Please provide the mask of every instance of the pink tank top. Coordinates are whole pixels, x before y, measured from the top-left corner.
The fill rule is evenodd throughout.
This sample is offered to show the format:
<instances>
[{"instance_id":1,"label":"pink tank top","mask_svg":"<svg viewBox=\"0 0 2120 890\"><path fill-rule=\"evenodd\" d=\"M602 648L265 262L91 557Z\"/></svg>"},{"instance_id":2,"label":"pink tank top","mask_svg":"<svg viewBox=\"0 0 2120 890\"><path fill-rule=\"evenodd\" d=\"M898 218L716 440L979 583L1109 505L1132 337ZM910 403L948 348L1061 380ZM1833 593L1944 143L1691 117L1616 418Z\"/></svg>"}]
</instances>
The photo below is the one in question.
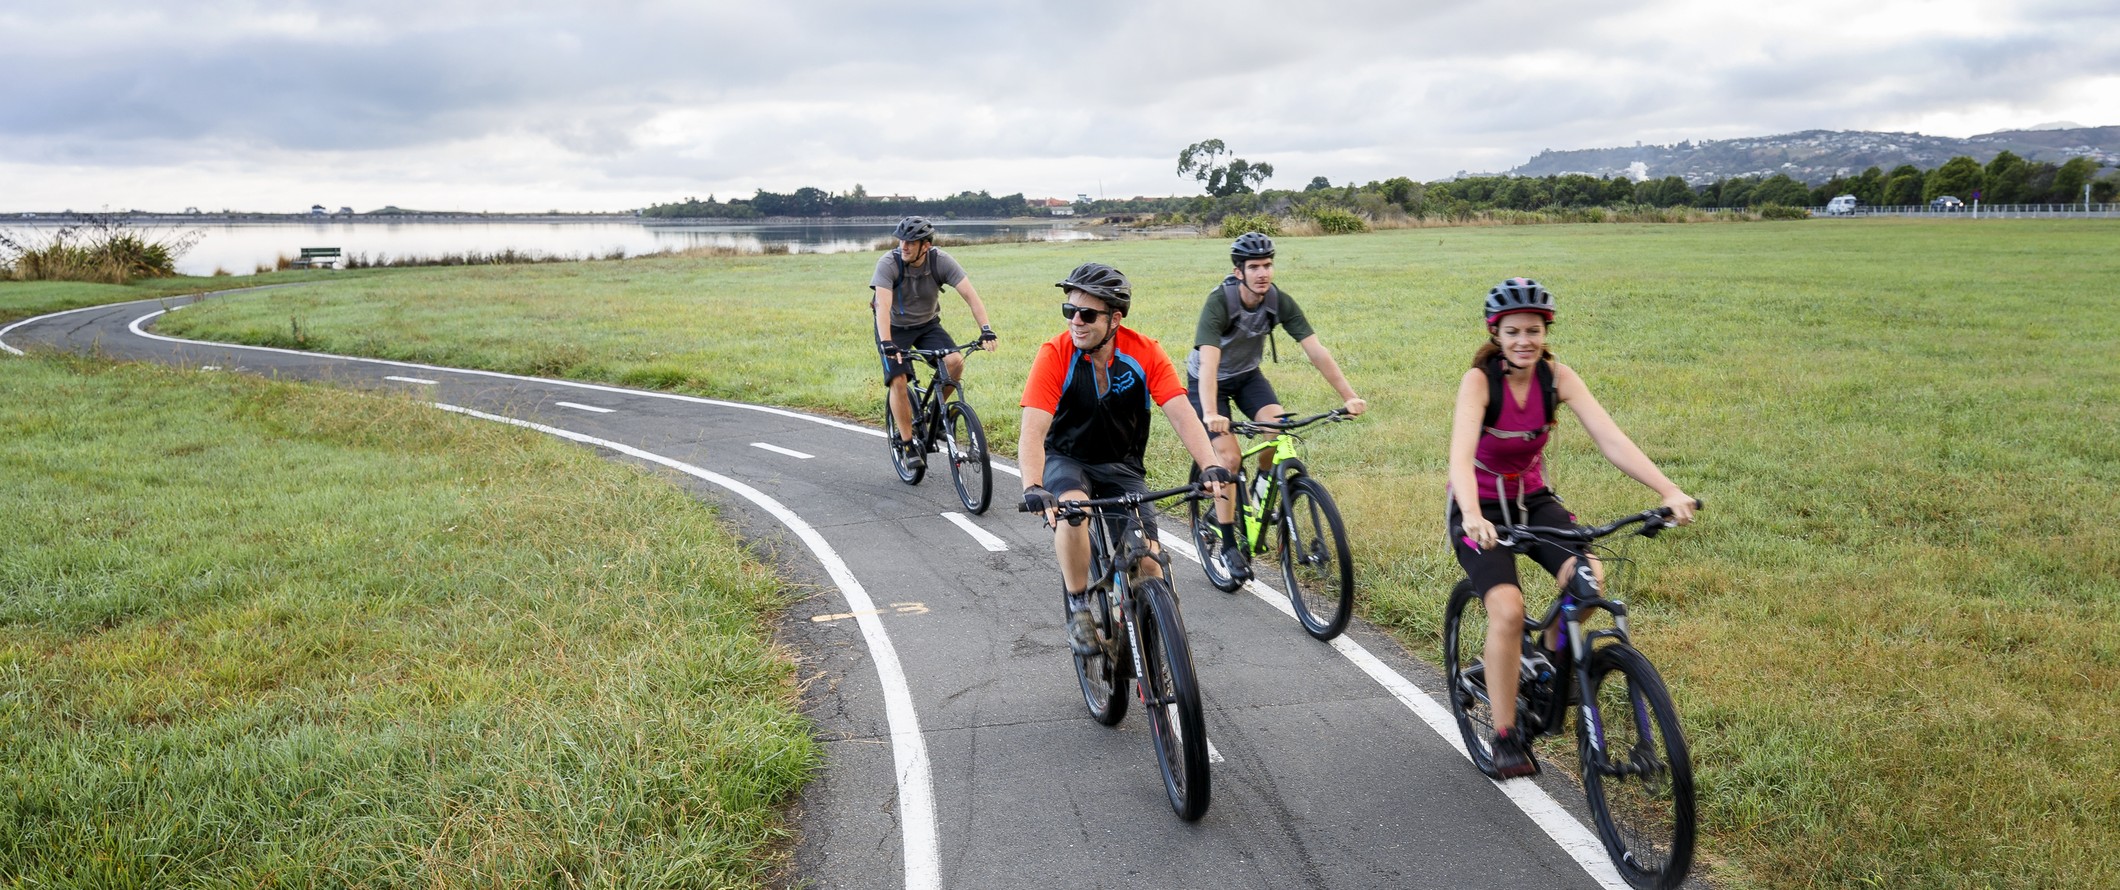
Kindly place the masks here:
<instances>
[{"instance_id":1,"label":"pink tank top","mask_svg":"<svg viewBox=\"0 0 2120 890\"><path fill-rule=\"evenodd\" d=\"M1513 500L1525 493L1545 487L1542 469L1542 453L1551 433L1544 430L1546 415L1542 388L1534 381L1529 388L1522 406L1517 405L1507 382L1502 388L1503 403L1493 429L1507 431L1537 431L1537 436L1529 438L1494 436L1483 429L1475 450L1475 475L1479 499L1489 501Z\"/></svg>"}]
</instances>

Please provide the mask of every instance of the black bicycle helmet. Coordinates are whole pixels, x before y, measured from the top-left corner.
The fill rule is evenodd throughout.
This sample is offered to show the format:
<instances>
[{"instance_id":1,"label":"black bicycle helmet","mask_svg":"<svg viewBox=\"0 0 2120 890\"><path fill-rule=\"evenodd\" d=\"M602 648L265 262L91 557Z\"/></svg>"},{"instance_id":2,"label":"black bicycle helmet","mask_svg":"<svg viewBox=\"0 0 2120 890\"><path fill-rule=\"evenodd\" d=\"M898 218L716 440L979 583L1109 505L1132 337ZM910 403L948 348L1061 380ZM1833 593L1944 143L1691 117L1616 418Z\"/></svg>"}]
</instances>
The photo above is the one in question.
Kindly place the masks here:
<instances>
[{"instance_id":1,"label":"black bicycle helmet","mask_svg":"<svg viewBox=\"0 0 2120 890\"><path fill-rule=\"evenodd\" d=\"M1131 286L1126 276L1118 270L1105 264L1090 262L1076 267L1065 280L1056 283L1056 287L1066 290L1077 290L1104 301L1110 309L1122 312L1130 312Z\"/></svg>"},{"instance_id":2,"label":"black bicycle helmet","mask_svg":"<svg viewBox=\"0 0 2120 890\"><path fill-rule=\"evenodd\" d=\"M1484 306L1484 313L1488 324L1495 324L1501 316L1511 313L1527 311L1540 313L1549 321L1555 317L1554 297L1536 281L1526 278L1510 278L1488 292Z\"/></svg>"},{"instance_id":3,"label":"black bicycle helmet","mask_svg":"<svg viewBox=\"0 0 2120 890\"><path fill-rule=\"evenodd\" d=\"M898 223L893 236L898 240L904 242L932 241L935 229L933 225L922 216L907 216Z\"/></svg>"},{"instance_id":4,"label":"black bicycle helmet","mask_svg":"<svg viewBox=\"0 0 2120 890\"><path fill-rule=\"evenodd\" d=\"M1274 258L1276 249L1271 238L1263 233L1254 231L1244 233L1235 240L1231 247L1231 258L1233 266L1242 267L1247 260Z\"/></svg>"}]
</instances>

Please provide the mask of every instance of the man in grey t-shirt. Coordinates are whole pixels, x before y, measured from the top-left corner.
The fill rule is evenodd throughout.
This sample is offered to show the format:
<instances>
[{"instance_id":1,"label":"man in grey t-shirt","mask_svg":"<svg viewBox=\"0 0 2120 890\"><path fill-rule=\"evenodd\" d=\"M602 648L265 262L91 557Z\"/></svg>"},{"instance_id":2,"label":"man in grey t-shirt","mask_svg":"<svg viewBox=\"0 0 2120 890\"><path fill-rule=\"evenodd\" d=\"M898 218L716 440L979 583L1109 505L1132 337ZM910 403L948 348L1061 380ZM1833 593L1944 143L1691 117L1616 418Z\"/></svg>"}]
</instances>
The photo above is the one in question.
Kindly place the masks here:
<instances>
[{"instance_id":1,"label":"man in grey t-shirt","mask_svg":"<svg viewBox=\"0 0 2120 890\"><path fill-rule=\"evenodd\" d=\"M959 291L980 327L982 348L993 351L997 340L980 297L959 262L931 244L935 227L922 217L910 216L900 221L894 233L901 245L880 259L872 276L872 302L877 346L882 360L892 418L895 423L903 463L909 468L925 467L924 451L915 444L911 421L912 409L907 382L910 367L906 349L948 349L958 344L939 323L939 295L944 284ZM951 378L963 380L963 356L953 354L944 359Z\"/></svg>"},{"instance_id":2,"label":"man in grey t-shirt","mask_svg":"<svg viewBox=\"0 0 2120 890\"><path fill-rule=\"evenodd\" d=\"M1339 396L1348 415L1358 415L1366 411L1366 401L1359 398L1293 298L1273 285L1275 247L1270 237L1258 232L1246 232L1230 246L1234 271L1208 296L1196 327L1195 348L1188 361L1188 394L1196 411L1200 412L1224 467L1234 475L1241 453L1229 430L1232 403L1254 420L1278 421L1284 412L1274 389L1259 370L1267 339L1277 325L1288 332ZM1234 526L1233 486L1217 498L1216 515L1230 577L1240 581L1250 576Z\"/></svg>"}]
</instances>

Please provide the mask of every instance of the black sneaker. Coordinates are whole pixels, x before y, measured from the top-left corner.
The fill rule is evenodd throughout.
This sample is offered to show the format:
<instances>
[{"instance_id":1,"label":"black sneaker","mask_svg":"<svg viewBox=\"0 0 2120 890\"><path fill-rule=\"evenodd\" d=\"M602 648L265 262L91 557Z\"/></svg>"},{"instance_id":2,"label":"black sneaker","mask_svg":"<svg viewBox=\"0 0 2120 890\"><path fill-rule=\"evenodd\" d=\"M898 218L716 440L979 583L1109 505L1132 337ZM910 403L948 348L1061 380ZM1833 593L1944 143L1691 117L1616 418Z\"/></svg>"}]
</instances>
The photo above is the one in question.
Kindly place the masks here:
<instances>
[{"instance_id":1,"label":"black sneaker","mask_svg":"<svg viewBox=\"0 0 2120 890\"><path fill-rule=\"evenodd\" d=\"M1226 544L1220 550L1230 579L1240 586L1254 578L1244 547L1240 545L1234 546Z\"/></svg>"},{"instance_id":2,"label":"black sneaker","mask_svg":"<svg viewBox=\"0 0 2120 890\"><path fill-rule=\"evenodd\" d=\"M1536 775L1539 770L1537 763L1531 752L1528 742L1516 728L1498 730L1494 736L1493 749L1494 777L1498 779L1508 779Z\"/></svg>"},{"instance_id":3,"label":"black sneaker","mask_svg":"<svg viewBox=\"0 0 2120 890\"><path fill-rule=\"evenodd\" d=\"M1067 633L1067 640L1072 651L1077 655L1087 656L1096 653L1099 649L1098 632L1087 594L1066 596L1069 615Z\"/></svg>"},{"instance_id":4,"label":"black sneaker","mask_svg":"<svg viewBox=\"0 0 2120 890\"><path fill-rule=\"evenodd\" d=\"M918 443L903 443L900 447L901 463L908 469L923 469L927 464L922 450Z\"/></svg>"}]
</instances>

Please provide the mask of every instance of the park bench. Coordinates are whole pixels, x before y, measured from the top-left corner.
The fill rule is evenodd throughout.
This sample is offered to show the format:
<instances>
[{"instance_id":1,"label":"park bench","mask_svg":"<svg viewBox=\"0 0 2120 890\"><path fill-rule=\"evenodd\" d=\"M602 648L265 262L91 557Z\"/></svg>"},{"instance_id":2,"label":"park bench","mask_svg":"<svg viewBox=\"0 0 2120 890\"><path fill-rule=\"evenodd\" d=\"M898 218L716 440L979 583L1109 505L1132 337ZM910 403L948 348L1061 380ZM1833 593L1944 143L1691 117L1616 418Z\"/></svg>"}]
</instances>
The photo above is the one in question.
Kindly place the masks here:
<instances>
[{"instance_id":1,"label":"park bench","mask_svg":"<svg viewBox=\"0 0 2120 890\"><path fill-rule=\"evenodd\" d=\"M302 247L298 258L292 262L291 267L299 269L320 266L328 268L335 268L342 258L342 250L337 247Z\"/></svg>"}]
</instances>

